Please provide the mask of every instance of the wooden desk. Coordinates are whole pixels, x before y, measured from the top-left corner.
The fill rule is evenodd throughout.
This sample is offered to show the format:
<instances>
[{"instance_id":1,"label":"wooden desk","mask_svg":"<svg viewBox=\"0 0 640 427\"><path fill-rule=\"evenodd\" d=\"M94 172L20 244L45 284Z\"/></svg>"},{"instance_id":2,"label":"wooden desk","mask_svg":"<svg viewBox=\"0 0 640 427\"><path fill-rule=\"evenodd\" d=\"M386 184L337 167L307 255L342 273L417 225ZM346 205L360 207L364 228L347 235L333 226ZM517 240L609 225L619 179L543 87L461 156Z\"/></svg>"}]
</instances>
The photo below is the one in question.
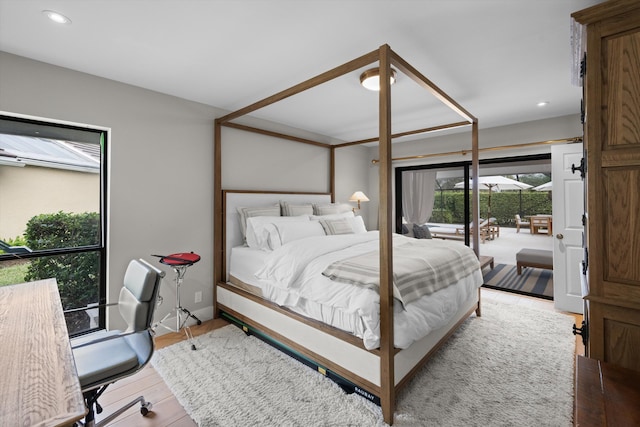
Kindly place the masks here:
<instances>
[{"instance_id":1,"label":"wooden desk","mask_svg":"<svg viewBox=\"0 0 640 427\"><path fill-rule=\"evenodd\" d=\"M577 356L576 365L575 410L574 425L581 427L637 427L640 423L640 372L634 371L593 359Z\"/></svg>"},{"instance_id":2,"label":"wooden desk","mask_svg":"<svg viewBox=\"0 0 640 427\"><path fill-rule=\"evenodd\" d=\"M0 390L0 426L51 426L70 425L84 416L86 411L71 349L57 286L55 279L48 279L29 283L0 287L0 367L1 371Z\"/></svg>"}]
</instances>

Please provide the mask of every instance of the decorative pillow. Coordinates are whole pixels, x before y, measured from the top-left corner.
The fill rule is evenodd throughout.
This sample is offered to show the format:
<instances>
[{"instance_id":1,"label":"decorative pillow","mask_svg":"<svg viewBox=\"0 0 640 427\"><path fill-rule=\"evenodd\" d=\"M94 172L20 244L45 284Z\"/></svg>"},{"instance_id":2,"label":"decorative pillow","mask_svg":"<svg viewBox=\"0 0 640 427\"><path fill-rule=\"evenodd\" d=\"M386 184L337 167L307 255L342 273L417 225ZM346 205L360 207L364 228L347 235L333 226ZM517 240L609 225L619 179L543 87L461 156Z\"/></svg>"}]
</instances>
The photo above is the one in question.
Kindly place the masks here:
<instances>
[{"instance_id":1,"label":"decorative pillow","mask_svg":"<svg viewBox=\"0 0 640 427\"><path fill-rule=\"evenodd\" d=\"M408 237L415 237L414 232L414 223L407 223L402 225L402 234L407 236Z\"/></svg>"},{"instance_id":2,"label":"decorative pillow","mask_svg":"<svg viewBox=\"0 0 640 427\"><path fill-rule=\"evenodd\" d=\"M312 204L291 204L285 201L280 201L281 210L283 216L290 216L311 215L314 213Z\"/></svg>"},{"instance_id":3,"label":"decorative pillow","mask_svg":"<svg viewBox=\"0 0 640 427\"><path fill-rule=\"evenodd\" d=\"M242 232L243 240L246 242L247 219L251 217L260 216L265 216L280 217L280 207L278 203L277 205L265 207L238 207L237 210L239 214L241 231Z\"/></svg>"},{"instance_id":4,"label":"decorative pillow","mask_svg":"<svg viewBox=\"0 0 640 427\"><path fill-rule=\"evenodd\" d=\"M350 210L351 211L336 214L320 215L313 215L309 218L312 220L331 220L335 219L354 218L355 214Z\"/></svg>"},{"instance_id":5,"label":"decorative pillow","mask_svg":"<svg viewBox=\"0 0 640 427\"><path fill-rule=\"evenodd\" d=\"M329 235L353 234L354 232L351 219L347 218L341 219L324 219L320 220L320 223L324 229L325 233Z\"/></svg>"},{"instance_id":6,"label":"decorative pillow","mask_svg":"<svg viewBox=\"0 0 640 427\"><path fill-rule=\"evenodd\" d=\"M421 226L417 224L413 224L413 230L415 238L420 239L431 239L432 237L429 228L425 225Z\"/></svg>"},{"instance_id":7,"label":"decorative pillow","mask_svg":"<svg viewBox=\"0 0 640 427\"><path fill-rule=\"evenodd\" d=\"M289 217L277 216L255 216L247 219L246 242L248 246L255 249L270 250L268 241L269 235L269 230L267 229L269 225L296 222L309 222L309 215L304 215L302 216Z\"/></svg>"},{"instance_id":8,"label":"decorative pillow","mask_svg":"<svg viewBox=\"0 0 640 427\"><path fill-rule=\"evenodd\" d=\"M281 222L273 225L274 227L270 230L270 234L268 240L269 245L272 250L276 249L282 245L297 240L309 237L320 236L325 236L325 232L319 221L306 221L304 222Z\"/></svg>"},{"instance_id":9,"label":"decorative pillow","mask_svg":"<svg viewBox=\"0 0 640 427\"><path fill-rule=\"evenodd\" d=\"M344 203L332 203L334 204L325 205L313 204L314 215L324 215L345 213L350 211L353 212L353 208L349 205Z\"/></svg>"}]
</instances>

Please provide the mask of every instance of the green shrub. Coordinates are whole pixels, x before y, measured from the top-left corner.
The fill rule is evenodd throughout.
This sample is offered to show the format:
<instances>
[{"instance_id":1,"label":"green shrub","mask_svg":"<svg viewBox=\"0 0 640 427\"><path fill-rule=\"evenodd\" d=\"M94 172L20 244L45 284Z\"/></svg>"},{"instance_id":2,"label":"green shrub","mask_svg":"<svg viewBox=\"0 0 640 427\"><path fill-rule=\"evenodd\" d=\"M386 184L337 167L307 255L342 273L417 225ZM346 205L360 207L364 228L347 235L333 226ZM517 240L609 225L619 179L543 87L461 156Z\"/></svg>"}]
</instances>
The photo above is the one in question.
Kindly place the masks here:
<instances>
[{"instance_id":1,"label":"green shrub","mask_svg":"<svg viewBox=\"0 0 640 427\"><path fill-rule=\"evenodd\" d=\"M56 278L58 285L64 309L83 307L90 303L98 302L99 296L99 285L100 259L99 252L92 252L49 256L32 259L25 278L27 281L51 278ZM78 214L59 212L55 214L42 214L34 217L29 220L25 234L25 244L33 250L41 250L79 247L98 244L99 240L100 226L99 215L95 213L86 213Z\"/></svg>"},{"instance_id":2,"label":"green shrub","mask_svg":"<svg viewBox=\"0 0 640 427\"><path fill-rule=\"evenodd\" d=\"M552 214L552 206L550 193L544 192L522 191L504 191L499 193L493 192L491 196L491 217L495 217L497 223L504 226L515 226L515 213L522 216L540 214ZM430 222L462 224L466 222L464 216L464 192L460 191L446 190L441 193L436 191L434 202L434 208ZM480 218L487 218L488 198L488 191L480 191Z\"/></svg>"}]
</instances>

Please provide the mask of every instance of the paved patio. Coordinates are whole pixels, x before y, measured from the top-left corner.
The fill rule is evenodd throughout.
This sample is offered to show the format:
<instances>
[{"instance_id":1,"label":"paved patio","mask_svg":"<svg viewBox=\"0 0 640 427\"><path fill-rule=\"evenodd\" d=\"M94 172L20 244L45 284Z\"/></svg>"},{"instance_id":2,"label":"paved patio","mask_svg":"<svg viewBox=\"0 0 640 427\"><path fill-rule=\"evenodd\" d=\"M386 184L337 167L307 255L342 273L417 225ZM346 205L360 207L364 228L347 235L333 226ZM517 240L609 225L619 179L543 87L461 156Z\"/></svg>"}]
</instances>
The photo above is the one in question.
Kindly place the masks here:
<instances>
[{"instance_id":1,"label":"paved patio","mask_svg":"<svg viewBox=\"0 0 640 427\"><path fill-rule=\"evenodd\" d=\"M480 243L480 255L493 256L495 264L503 264L516 265L516 253L523 248L553 250L553 236L545 234L531 234L528 228L522 228L518 234L515 228L500 227L500 237L497 237L493 240L488 240L484 243Z\"/></svg>"},{"instance_id":2,"label":"paved patio","mask_svg":"<svg viewBox=\"0 0 640 427\"><path fill-rule=\"evenodd\" d=\"M480 256L490 256L494 257L494 264L501 264L516 265L516 253L523 248L553 250L553 235L541 234L531 234L528 227L522 228L518 234L515 228L500 227L500 237L497 237L493 240L486 240L485 243L480 242Z\"/></svg>"}]
</instances>

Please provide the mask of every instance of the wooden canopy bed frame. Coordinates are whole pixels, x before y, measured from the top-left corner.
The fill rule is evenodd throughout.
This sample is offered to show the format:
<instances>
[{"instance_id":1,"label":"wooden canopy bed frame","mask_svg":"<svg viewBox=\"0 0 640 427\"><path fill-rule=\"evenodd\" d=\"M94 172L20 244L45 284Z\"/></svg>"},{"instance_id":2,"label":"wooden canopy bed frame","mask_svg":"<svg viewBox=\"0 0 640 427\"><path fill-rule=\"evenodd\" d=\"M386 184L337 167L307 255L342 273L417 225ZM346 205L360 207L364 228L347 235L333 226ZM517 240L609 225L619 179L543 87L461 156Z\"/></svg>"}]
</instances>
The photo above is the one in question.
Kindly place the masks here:
<instances>
[{"instance_id":1,"label":"wooden canopy bed frame","mask_svg":"<svg viewBox=\"0 0 640 427\"><path fill-rule=\"evenodd\" d=\"M392 425L397 393L439 347L474 310L480 316L480 294L464 307L449 324L403 350L394 348L394 333L392 277L393 272L392 241L392 171L391 140L396 137L444 129L471 125L472 178L478 176L478 120L387 46L383 44L380 48L281 92L215 120L214 235L214 313L216 317L225 313L240 321L242 325L315 363L321 373L351 382L355 386L355 390L366 397L378 397L385 422ZM367 351L359 339L335 328L299 315L228 283L228 217L233 208L229 204L229 196L247 194L261 194L268 199L271 194L276 201L286 197L297 197L295 192L240 191L222 190L222 126L328 148L330 152L329 160L330 180L328 193L316 196L335 202L335 150L344 147L379 140L379 232L380 268L380 348ZM332 145L235 123L232 121L269 105L375 63L380 69L379 114L379 134L375 138ZM399 134L391 134L391 92L390 75L392 66L402 74L407 76L438 99L446 106L462 117L463 121ZM472 179L473 225L477 228L479 217L477 179ZM478 256L479 234L476 228L471 234L474 251Z\"/></svg>"}]
</instances>

